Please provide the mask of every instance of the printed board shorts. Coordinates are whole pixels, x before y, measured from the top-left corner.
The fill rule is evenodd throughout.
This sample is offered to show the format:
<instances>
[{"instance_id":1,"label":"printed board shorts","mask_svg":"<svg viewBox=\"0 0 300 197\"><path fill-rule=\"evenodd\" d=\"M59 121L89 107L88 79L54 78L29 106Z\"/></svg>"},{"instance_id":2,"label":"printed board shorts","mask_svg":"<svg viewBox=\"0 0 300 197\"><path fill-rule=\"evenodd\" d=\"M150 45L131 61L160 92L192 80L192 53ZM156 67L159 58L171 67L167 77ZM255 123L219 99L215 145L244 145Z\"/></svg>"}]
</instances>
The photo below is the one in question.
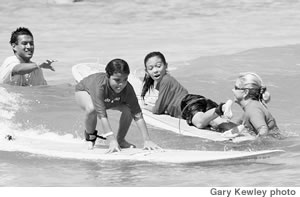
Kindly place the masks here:
<instances>
[{"instance_id":1,"label":"printed board shorts","mask_svg":"<svg viewBox=\"0 0 300 197\"><path fill-rule=\"evenodd\" d=\"M200 112L205 112L213 108L215 108L219 105L217 103L200 95L189 94L185 96L181 102L181 106L182 118L185 119L190 126L193 126L192 121L193 116L197 113Z\"/></svg>"}]
</instances>

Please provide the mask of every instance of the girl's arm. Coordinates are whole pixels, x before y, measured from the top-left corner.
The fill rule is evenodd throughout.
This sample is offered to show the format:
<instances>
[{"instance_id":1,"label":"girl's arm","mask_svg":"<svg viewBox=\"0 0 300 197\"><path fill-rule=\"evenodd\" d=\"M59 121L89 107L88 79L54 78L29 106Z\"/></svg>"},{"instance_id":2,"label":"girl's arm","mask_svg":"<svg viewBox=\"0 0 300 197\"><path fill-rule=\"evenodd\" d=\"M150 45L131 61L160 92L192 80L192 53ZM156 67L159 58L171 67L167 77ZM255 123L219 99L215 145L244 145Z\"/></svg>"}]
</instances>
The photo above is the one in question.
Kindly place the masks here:
<instances>
[{"instance_id":1,"label":"girl's arm","mask_svg":"<svg viewBox=\"0 0 300 197\"><path fill-rule=\"evenodd\" d=\"M101 121L104 133L104 135L107 134L107 136L106 137L108 141L109 139L109 148L107 152L107 153L111 153L117 151L119 152L120 150L119 144L118 143L111 128L110 124L107 117L101 117L100 119Z\"/></svg>"},{"instance_id":2,"label":"girl's arm","mask_svg":"<svg viewBox=\"0 0 300 197\"><path fill-rule=\"evenodd\" d=\"M267 124L265 120L265 117L262 111L256 110L258 111L253 111L250 115L250 122L256 131L257 136L263 136L267 135L269 130Z\"/></svg>"}]
</instances>

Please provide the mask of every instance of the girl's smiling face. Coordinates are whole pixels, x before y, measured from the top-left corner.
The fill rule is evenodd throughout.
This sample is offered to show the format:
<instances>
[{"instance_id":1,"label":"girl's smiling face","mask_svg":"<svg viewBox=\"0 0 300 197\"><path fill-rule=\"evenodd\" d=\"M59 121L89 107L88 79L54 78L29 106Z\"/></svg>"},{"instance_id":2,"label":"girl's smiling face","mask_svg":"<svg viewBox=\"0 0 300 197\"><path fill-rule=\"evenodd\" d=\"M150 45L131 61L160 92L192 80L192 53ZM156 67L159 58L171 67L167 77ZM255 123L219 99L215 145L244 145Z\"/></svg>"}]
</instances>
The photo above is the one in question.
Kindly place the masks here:
<instances>
[{"instance_id":1,"label":"girl's smiling face","mask_svg":"<svg viewBox=\"0 0 300 197\"><path fill-rule=\"evenodd\" d=\"M149 58L146 63L146 71L154 81L159 82L166 73L167 65L163 63L163 62L160 57L156 56Z\"/></svg>"},{"instance_id":2,"label":"girl's smiling face","mask_svg":"<svg viewBox=\"0 0 300 197\"><path fill-rule=\"evenodd\" d=\"M119 93L126 87L128 80L128 74L124 73L115 73L109 77L109 84L111 88L112 88L115 93Z\"/></svg>"}]
</instances>

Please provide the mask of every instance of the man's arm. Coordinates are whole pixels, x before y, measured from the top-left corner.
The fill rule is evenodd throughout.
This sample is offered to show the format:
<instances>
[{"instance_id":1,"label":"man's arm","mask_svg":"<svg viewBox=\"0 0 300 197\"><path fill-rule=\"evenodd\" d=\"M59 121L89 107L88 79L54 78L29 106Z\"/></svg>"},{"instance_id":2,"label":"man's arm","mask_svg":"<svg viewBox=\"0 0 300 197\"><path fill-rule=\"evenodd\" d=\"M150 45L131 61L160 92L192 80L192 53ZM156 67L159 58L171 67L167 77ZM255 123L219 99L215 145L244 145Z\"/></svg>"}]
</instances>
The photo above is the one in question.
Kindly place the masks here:
<instances>
[{"instance_id":1,"label":"man's arm","mask_svg":"<svg viewBox=\"0 0 300 197\"><path fill-rule=\"evenodd\" d=\"M35 70L39 68L37 64L35 63L21 63L19 64L18 64L14 67L12 71L12 75L22 75L30 73Z\"/></svg>"},{"instance_id":2,"label":"man's arm","mask_svg":"<svg viewBox=\"0 0 300 197\"><path fill-rule=\"evenodd\" d=\"M22 75L30 73L35 70L39 68L49 69L53 71L55 71L51 64L57 60L46 60L46 61L39 65L33 62L27 63L22 63L18 64L14 67L12 71L12 75L19 74L17 75Z\"/></svg>"}]
</instances>

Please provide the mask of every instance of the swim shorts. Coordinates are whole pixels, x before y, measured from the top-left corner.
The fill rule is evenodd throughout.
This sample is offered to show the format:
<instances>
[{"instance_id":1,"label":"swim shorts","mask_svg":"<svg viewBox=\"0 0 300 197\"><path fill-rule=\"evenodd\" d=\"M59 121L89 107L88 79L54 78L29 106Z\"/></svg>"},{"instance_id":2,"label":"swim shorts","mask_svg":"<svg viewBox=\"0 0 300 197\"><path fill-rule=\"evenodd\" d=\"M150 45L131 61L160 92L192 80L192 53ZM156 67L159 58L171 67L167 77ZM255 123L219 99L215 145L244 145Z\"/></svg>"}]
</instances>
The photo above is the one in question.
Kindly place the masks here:
<instances>
[{"instance_id":1,"label":"swim shorts","mask_svg":"<svg viewBox=\"0 0 300 197\"><path fill-rule=\"evenodd\" d=\"M213 108L215 108L219 105L218 104L211 100L206 98L205 97L200 95L189 94L185 96L181 102L181 113L182 118L186 120L188 124L188 125L193 126L192 121L193 116L198 112L205 112Z\"/></svg>"}]
</instances>

